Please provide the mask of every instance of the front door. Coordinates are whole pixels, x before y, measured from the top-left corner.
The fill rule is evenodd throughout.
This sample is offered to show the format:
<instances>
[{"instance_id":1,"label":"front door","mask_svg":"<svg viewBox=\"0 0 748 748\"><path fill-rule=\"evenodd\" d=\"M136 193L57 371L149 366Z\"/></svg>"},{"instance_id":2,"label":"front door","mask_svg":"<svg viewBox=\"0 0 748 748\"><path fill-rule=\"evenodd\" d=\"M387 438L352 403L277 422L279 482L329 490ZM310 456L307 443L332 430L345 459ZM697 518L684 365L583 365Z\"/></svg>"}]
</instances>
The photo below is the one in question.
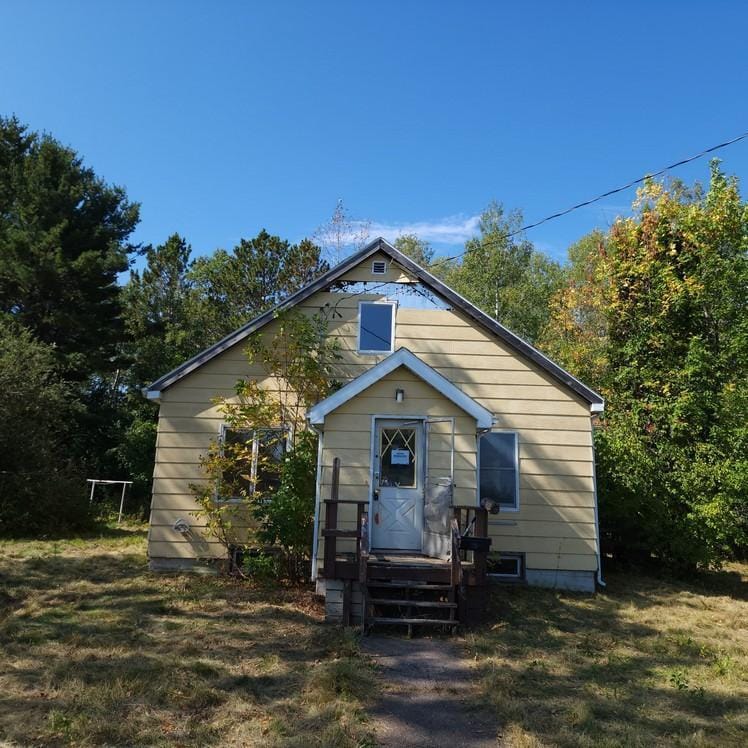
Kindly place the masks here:
<instances>
[{"instance_id":1,"label":"front door","mask_svg":"<svg viewBox=\"0 0 748 748\"><path fill-rule=\"evenodd\" d=\"M375 425L375 444L373 470L373 491L371 517L371 544L373 549L383 549L420 552L422 547L423 509L424 442L422 422L389 420L376 420Z\"/></svg>"}]
</instances>

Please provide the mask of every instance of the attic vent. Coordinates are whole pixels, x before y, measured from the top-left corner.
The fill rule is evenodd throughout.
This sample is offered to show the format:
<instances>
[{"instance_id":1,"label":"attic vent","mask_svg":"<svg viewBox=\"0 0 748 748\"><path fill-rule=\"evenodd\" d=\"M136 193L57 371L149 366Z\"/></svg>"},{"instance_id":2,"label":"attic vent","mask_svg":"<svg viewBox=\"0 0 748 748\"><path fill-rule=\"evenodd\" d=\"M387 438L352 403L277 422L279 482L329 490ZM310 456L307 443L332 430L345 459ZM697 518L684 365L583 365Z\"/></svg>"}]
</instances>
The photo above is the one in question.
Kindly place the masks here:
<instances>
[{"instance_id":1,"label":"attic vent","mask_svg":"<svg viewBox=\"0 0 748 748\"><path fill-rule=\"evenodd\" d=\"M380 260L376 260L378 261L373 261L372 266L372 274L377 275L382 275L386 274L387 266L386 261Z\"/></svg>"}]
</instances>

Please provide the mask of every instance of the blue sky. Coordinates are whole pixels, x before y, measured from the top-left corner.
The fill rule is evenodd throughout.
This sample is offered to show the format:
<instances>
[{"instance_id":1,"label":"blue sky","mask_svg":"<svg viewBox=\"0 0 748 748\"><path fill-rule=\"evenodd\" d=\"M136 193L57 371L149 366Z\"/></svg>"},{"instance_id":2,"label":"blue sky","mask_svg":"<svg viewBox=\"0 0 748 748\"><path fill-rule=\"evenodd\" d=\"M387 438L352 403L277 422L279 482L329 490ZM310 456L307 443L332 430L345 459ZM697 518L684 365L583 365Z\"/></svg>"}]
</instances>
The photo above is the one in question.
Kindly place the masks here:
<instances>
[{"instance_id":1,"label":"blue sky","mask_svg":"<svg viewBox=\"0 0 748 748\"><path fill-rule=\"evenodd\" d=\"M748 129L747 5L738 2L514 3L484 2L135 2L0 2L0 109L72 146L107 180L125 186L131 199L142 202L142 219L134 240L157 243L179 230L200 255L266 229L293 240L310 234L329 217L341 197L352 215L372 221L374 233L389 235L413 228L444 252L457 250L475 227L475 217L493 198L522 211L529 223ZM606 226L631 202L632 191L533 230L528 237L557 258L563 258L569 244L593 228ZM747 140L722 152L726 170L748 180ZM688 181L707 177L707 158L676 172Z\"/></svg>"}]
</instances>

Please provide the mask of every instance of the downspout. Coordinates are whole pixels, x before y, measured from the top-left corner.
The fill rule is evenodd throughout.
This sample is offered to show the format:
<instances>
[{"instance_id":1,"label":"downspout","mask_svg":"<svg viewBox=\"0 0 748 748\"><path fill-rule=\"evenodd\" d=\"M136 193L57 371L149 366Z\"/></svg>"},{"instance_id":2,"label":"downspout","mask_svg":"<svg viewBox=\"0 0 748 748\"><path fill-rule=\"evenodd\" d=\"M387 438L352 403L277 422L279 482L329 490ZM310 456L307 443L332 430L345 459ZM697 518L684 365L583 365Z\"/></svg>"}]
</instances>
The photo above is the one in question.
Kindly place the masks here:
<instances>
[{"instance_id":1,"label":"downspout","mask_svg":"<svg viewBox=\"0 0 748 748\"><path fill-rule=\"evenodd\" d=\"M602 566L601 557L601 548L599 524L598 505L598 498L597 483L594 438L594 431L591 427L592 444L591 448L592 452L593 480L594 513L594 517L596 536L596 551L598 566L596 577L598 583L602 588L606 587L606 583L603 581L601 573Z\"/></svg>"},{"instance_id":2,"label":"downspout","mask_svg":"<svg viewBox=\"0 0 748 748\"><path fill-rule=\"evenodd\" d=\"M315 492L315 504L313 546L311 577L311 581L316 581L317 577L318 536L319 528L319 521L321 498L321 479L323 444L323 440L324 432L310 423L311 428L317 433L318 438L317 470Z\"/></svg>"}]
</instances>

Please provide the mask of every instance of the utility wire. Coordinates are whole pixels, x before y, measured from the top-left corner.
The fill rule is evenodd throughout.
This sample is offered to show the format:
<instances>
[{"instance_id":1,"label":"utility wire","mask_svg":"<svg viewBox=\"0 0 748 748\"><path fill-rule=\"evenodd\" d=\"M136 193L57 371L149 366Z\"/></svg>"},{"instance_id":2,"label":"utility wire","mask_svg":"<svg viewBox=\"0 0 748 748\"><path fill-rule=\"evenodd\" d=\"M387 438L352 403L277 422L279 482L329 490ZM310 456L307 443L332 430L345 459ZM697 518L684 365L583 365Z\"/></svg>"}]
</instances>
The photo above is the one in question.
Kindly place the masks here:
<instances>
[{"instance_id":1,"label":"utility wire","mask_svg":"<svg viewBox=\"0 0 748 748\"><path fill-rule=\"evenodd\" d=\"M564 210L557 212L537 221L523 226L517 229L495 237L489 237L486 243L492 243L513 237L526 231L568 214L581 208L595 203L605 198L624 191L647 180L661 176L667 172L681 166L694 161L706 155L748 138L748 130L736 137L722 143L709 147L694 155L671 164L653 173L649 173L616 188L607 191L593 198L576 204ZM363 290L348 292L331 306L326 305L319 310L333 318L341 316L338 307L343 301L366 294L371 294L377 290L391 285L393 281L385 281L368 288L365 280ZM448 257L442 257L426 266L427 270L435 269L438 265L458 259L469 253L471 249L466 249L456 254ZM380 337L374 330L363 328L368 332L376 337Z\"/></svg>"},{"instance_id":2,"label":"utility wire","mask_svg":"<svg viewBox=\"0 0 748 748\"><path fill-rule=\"evenodd\" d=\"M548 222L568 214L583 207L593 204L605 198L629 189L648 180L662 175L669 171L701 158L706 155L748 138L748 131L729 140L705 149L694 155L671 164L653 173L647 174L619 187L609 190L595 197L576 204L564 210L555 213L533 223L528 224L498 237L491 237L492 241L507 239ZM440 258L429 265L429 270L441 264L455 260L465 255L472 250L466 249L461 252L452 256Z\"/></svg>"}]
</instances>

